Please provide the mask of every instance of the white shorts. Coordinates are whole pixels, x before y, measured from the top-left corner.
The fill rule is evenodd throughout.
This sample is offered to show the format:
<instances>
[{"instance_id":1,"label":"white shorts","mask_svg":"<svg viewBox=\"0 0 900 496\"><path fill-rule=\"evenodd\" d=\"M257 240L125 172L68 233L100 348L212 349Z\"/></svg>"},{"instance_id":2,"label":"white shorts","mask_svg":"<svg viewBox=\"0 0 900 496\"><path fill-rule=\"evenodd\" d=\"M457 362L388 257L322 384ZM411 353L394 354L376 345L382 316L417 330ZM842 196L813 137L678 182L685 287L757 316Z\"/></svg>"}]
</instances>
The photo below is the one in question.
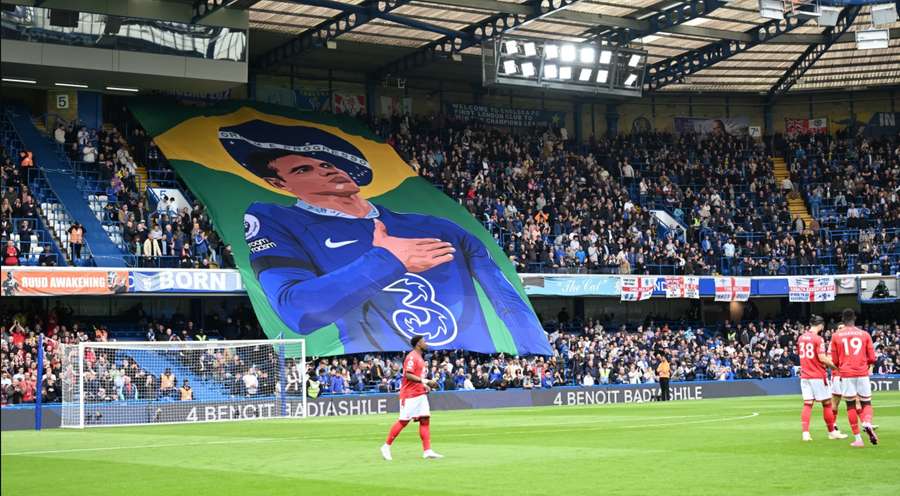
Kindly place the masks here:
<instances>
[{"instance_id":1,"label":"white shorts","mask_svg":"<svg viewBox=\"0 0 900 496\"><path fill-rule=\"evenodd\" d=\"M839 396L843 396L841 377L837 376L838 377L832 377L831 384L831 391L833 395Z\"/></svg>"},{"instance_id":2,"label":"white shorts","mask_svg":"<svg viewBox=\"0 0 900 496\"><path fill-rule=\"evenodd\" d=\"M871 386L869 376L864 376L862 377L842 377L842 394L844 398L850 398L857 397L863 400L869 400L871 397Z\"/></svg>"},{"instance_id":3,"label":"white shorts","mask_svg":"<svg viewBox=\"0 0 900 496\"><path fill-rule=\"evenodd\" d=\"M400 401L399 420L409 421L417 419L421 417L430 417L430 407L426 393L418 396L410 398L402 399Z\"/></svg>"},{"instance_id":4,"label":"white shorts","mask_svg":"<svg viewBox=\"0 0 900 496\"><path fill-rule=\"evenodd\" d=\"M801 390L803 401L825 401L830 399L831 395L827 387L824 379L801 379Z\"/></svg>"}]
</instances>

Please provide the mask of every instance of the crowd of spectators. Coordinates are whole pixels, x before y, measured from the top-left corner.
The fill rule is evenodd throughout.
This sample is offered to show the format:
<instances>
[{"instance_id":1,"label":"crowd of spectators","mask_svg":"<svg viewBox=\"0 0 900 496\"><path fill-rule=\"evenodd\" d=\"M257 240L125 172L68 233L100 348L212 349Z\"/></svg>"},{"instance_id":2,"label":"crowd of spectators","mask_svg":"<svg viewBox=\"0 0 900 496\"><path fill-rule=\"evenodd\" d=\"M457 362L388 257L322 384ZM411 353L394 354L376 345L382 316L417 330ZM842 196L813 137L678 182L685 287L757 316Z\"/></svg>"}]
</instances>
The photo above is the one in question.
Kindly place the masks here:
<instances>
[{"instance_id":1,"label":"crowd of spectators","mask_svg":"<svg viewBox=\"0 0 900 496\"><path fill-rule=\"evenodd\" d=\"M372 127L425 178L470 210L493 234L520 272L587 272L764 275L863 272L887 272L900 263L900 230L897 225L900 148L896 140L843 139L828 168L815 161L805 161L808 176L776 181L772 154L787 153L788 147L776 152L747 136L647 133L592 139L585 146L570 142L564 129L534 129L512 133L437 116L425 117L398 116L371 122ZM828 228L840 227L827 219L818 219L808 226L801 217L792 218L787 200L801 193L799 186L824 178L833 178L829 191L842 191L841 198L851 198L850 208L837 212L850 217L883 218L876 222L850 222L853 231L834 235ZM662 229L649 210L662 209L679 221L678 229ZM811 202L814 216L820 212Z\"/></svg>"},{"instance_id":2,"label":"crowd of spectators","mask_svg":"<svg viewBox=\"0 0 900 496\"><path fill-rule=\"evenodd\" d=\"M49 243L39 230L38 204L28 185L28 170L34 166L34 160L30 152L22 152L17 159L11 159L5 147L0 147L0 162L2 162L2 179L3 189L0 204L0 245L3 249L2 264L6 266L29 265L52 266L57 265L57 258Z\"/></svg>"},{"instance_id":3,"label":"crowd of spectators","mask_svg":"<svg viewBox=\"0 0 900 496\"><path fill-rule=\"evenodd\" d=\"M128 252L133 255L134 265L190 268L235 267L231 250L223 246L204 207L197 202L193 206L177 205L175 199L164 195L158 199L149 197L147 185L137 174L140 163L152 172L168 167L154 142L137 126L128 137L116 126L109 124L97 130L71 123L56 127L54 138L68 153L70 159L74 163L100 209L98 215L104 224L115 226L121 229L122 242Z\"/></svg>"},{"instance_id":4,"label":"crowd of spectators","mask_svg":"<svg viewBox=\"0 0 900 496\"><path fill-rule=\"evenodd\" d=\"M52 402L61 400L61 380L68 374L70 378L74 370L62 370L61 344L71 345L83 342L105 342L111 340L109 328L103 324L92 324L75 317L71 308L58 303L48 311L19 311L14 313L0 312L2 361L0 395L1 404L8 404L34 401L37 376L38 335L43 334L44 356L43 395L44 401ZM184 377L179 387L169 388L177 378L162 373L152 374L127 355L110 349L88 347L85 350L85 400L90 401L114 401L126 399L192 399L183 394ZM144 341L205 341L211 338L233 340L254 338L260 334L258 324L247 307L241 307L222 320L214 314L207 319L208 331L177 315L167 319L151 319L145 313L140 303L127 312L129 323L138 323ZM188 356L182 351L176 351L172 358L190 368L206 365L205 369L196 368L195 372L204 377L213 377L203 371L213 370L211 363L193 355Z\"/></svg>"},{"instance_id":5,"label":"crowd of spectators","mask_svg":"<svg viewBox=\"0 0 900 496\"><path fill-rule=\"evenodd\" d=\"M547 357L490 356L460 351L433 351L426 358L428 377L436 380L441 390L543 388L562 385L640 384L657 382L656 368L662 355L668 357L674 381L754 379L796 376L799 362L793 345L806 326L796 321L755 321L706 327L648 321L642 325L609 329L598 321L560 325L548 322L548 336L554 355ZM2 316L2 403L10 404L34 401L37 384L37 335L44 333L43 401L59 401L64 371L58 345L110 340L110 332L104 325L88 326L73 317L71 308L58 305L45 313L21 312ZM283 387L288 394L300 394L303 373L290 357L284 363L284 382L278 380L279 359L272 348L233 349L222 347L205 350L176 350L167 358L191 371L195 379L211 382L231 396L270 396ZM153 374L128 355L114 350L86 347L86 400L96 401L196 399L186 377L179 378L171 369ZM398 390L402 374L400 352L315 358L307 364L311 394L344 394L358 392L392 392ZM259 332L258 325L246 310L223 319L208 318L209 333L183 318L149 319L138 308L132 313L141 321L148 340L175 341L252 338ZM900 320L880 323L862 322L859 326L872 334L878 358L874 368L876 374L900 374ZM824 336L827 340L836 323L832 321Z\"/></svg>"},{"instance_id":6,"label":"crowd of spectators","mask_svg":"<svg viewBox=\"0 0 900 496\"><path fill-rule=\"evenodd\" d=\"M598 322L588 322L578 332L554 331L548 336L555 352L551 357L512 357L501 355L492 357L462 352L434 351L428 361L428 377L436 380L441 390L537 388L559 385L637 384L657 382L656 369L662 354L669 359L673 381L759 379L796 376L799 360L793 345L805 327L797 322L778 322L764 321L708 328L650 323L636 328L608 330ZM313 373L322 392L336 394L367 391L391 392L400 388L402 355L324 358L313 363ZM867 324L860 326L872 333L878 356L874 371L878 374L894 374L900 372L900 323L896 321L888 324Z\"/></svg>"}]
</instances>

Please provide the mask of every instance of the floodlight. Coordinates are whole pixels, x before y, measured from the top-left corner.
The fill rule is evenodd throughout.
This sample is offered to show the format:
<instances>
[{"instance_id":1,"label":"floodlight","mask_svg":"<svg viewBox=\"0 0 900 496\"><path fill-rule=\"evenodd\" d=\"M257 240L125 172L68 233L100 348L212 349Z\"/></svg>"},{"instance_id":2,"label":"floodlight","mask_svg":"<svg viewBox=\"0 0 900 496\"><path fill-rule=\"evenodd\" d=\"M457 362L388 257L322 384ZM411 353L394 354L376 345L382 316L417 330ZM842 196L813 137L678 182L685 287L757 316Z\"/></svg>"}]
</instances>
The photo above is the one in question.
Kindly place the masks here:
<instances>
[{"instance_id":1,"label":"floodlight","mask_svg":"<svg viewBox=\"0 0 900 496\"><path fill-rule=\"evenodd\" d=\"M531 62L524 62L521 66L522 75L526 77L533 77L536 73L534 64Z\"/></svg>"},{"instance_id":2,"label":"floodlight","mask_svg":"<svg viewBox=\"0 0 900 496\"><path fill-rule=\"evenodd\" d=\"M504 42L504 45L506 49L507 54L517 54L518 52L518 48L517 50L518 45L516 41L514 40L508 40Z\"/></svg>"},{"instance_id":3,"label":"floodlight","mask_svg":"<svg viewBox=\"0 0 900 496\"><path fill-rule=\"evenodd\" d=\"M638 78L637 74L631 73L633 74L629 74L624 83L624 85L630 87L634 86Z\"/></svg>"},{"instance_id":4,"label":"floodlight","mask_svg":"<svg viewBox=\"0 0 900 496\"><path fill-rule=\"evenodd\" d=\"M553 64L549 64L544 66L544 79L556 79L558 76L558 67Z\"/></svg>"},{"instance_id":5,"label":"floodlight","mask_svg":"<svg viewBox=\"0 0 900 496\"><path fill-rule=\"evenodd\" d=\"M580 51L580 62L584 64L591 64L595 62L596 53L593 47L583 47Z\"/></svg>"},{"instance_id":6,"label":"floodlight","mask_svg":"<svg viewBox=\"0 0 900 496\"><path fill-rule=\"evenodd\" d=\"M573 62L576 58L576 49L574 45L568 44L562 46L561 51L561 60L565 62Z\"/></svg>"},{"instance_id":7,"label":"floodlight","mask_svg":"<svg viewBox=\"0 0 900 496\"><path fill-rule=\"evenodd\" d=\"M505 61L504 60L503 65L504 73L508 75L513 74L516 72L517 66L516 62L510 59Z\"/></svg>"},{"instance_id":8,"label":"floodlight","mask_svg":"<svg viewBox=\"0 0 900 496\"><path fill-rule=\"evenodd\" d=\"M535 43L531 42L527 42L523 44L523 47L524 55L529 57L534 56L537 54L536 46Z\"/></svg>"},{"instance_id":9,"label":"floodlight","mask_svg":"<svg viewBox=\"0 0 900 496\"><path fill-rule=\"evenodd\" d=\"M631 67L637 67L641 60L641 56L636 54L632 54L630 58L628 64Z\"/></svg>"},{"instance_id":10,"label":"floodlight","mask_svg":"<svg viewBox=\"0 0 900 496\"><path fill-rule=\"evenodd\" d=\"M605 51L601 51L599 62L601 64L608 65L611 61L612 57L612 53L613 52L604 50Z\"/></svg>"},{"instance_id":11,"label":"floodlight","mask_svg":"<svg viewBox=\"0 0 900 496\"><path fill-rule=\"evenodd\" d=\"M572 79L572 67L568 66L564 66L559 68L559 78L562 80L568 80Z\"/></svg>"},{"instance_id":12,"label":"floodlight","mask_svg":"<svg viewBox=\"0 0 900 496\"><path fill-rule=\"evenodd\" d=\"M604 69L600 69L597 74L596 81L599 83L606 83L608 80L609 71Z\"/></svg>"},{"instance_id":13,"label":"floodlight","mask_svg":"<svg viewBox=\"0 0 900 496\"><path fill-rule=\"evenodd\" d=\"M587 68L583 68L580 70L579 77L579 81L585 82L590 80L591 76L592 70Z\"/></svg>"},{"instance_id":14,"label":"floodlight","mask_svg":"<svg viewBox=\"0 0 900 496\"><path fill-rule=\"evenodd\" d=\"M545 59L550 60L557 58L559 55L559 47L555 45L545 45L544 49Z\"/></svg>"}]
</instances>

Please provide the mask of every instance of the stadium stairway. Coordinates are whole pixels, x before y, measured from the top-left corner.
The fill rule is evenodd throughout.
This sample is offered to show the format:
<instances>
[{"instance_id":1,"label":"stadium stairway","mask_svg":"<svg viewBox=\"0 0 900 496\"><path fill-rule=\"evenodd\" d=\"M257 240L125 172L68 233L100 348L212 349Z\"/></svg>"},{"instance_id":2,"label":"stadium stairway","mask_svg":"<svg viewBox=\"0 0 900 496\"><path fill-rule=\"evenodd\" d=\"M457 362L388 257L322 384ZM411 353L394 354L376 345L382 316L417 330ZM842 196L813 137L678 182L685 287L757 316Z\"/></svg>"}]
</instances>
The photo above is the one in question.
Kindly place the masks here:
<instances>
[{"instance_id":1,"label":"stadium stairway","mask_svg":"<svg viewBox=\"0 0 900 496\"><path fill-rule=\"evenodd\" d=\"M149 175L146 168L142 165L138 165L135 170L136 181L139 191L145 191L149 187L153 186L149 181Z\"/></svg>"},{"instance_id":2,"label":"stadium stairway","mask_svg":"<svg viewBox=\"0 0 900 496\"><path fill-rule=\"evenodd\" d=\"M85 239L98 266L109 267L123 267L127 265L122 251L112 241L90 208L77 186L71 169L58 157L56 147L46 136L42 135L32 121L28 112L21 107L11 107L9 113L9 118L19 138L26 147L33 152L39 167L44 171L47 182L70 215L85 227Z\"/></svg>"},{"instance_id":3,"label":"stadium stairway","mask_svg":"<svg viewBox=\"0 0 900 496\"><path fill-rule=\"evenodd\" d=\"M158 377L162 375L168 367L175 375L178 382L177 387L181 386L183 380L188 378L194 393L194 399L207 401L226 400L231 397L222 384L206 380L195 374L176 359L172 359L156 351L140 349L126 349L119 352L119 360L123 354L131 358L144 370Z\"/></svg>"},{"instance_id":4,"label":"stadium stairway","mask_svg":"<svg viewBox=\"0 0 900 496\"><path fill-rule=\"evenodd\" d=\"M798 217L802 219L806 227L810 228L813 224L814 219L810 213L806 204L801 195L796 193L788 195L788 207L792 220L796 220ZM773 158L773 172L776 178L779 187L783 180L790 177L790 172L784 159L780 157Z\"/></svg>"}]
</instances>

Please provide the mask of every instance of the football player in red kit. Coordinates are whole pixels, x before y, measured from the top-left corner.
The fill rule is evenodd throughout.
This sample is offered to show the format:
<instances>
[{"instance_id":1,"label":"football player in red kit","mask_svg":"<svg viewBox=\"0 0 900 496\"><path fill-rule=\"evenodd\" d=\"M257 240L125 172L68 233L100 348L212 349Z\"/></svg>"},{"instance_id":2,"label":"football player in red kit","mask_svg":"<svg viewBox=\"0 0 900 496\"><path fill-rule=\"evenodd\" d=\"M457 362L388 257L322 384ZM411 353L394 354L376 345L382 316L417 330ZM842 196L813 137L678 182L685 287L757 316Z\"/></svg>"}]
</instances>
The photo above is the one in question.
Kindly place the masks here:
<instances>
[{"instance_id":1,"label":"football player in red kit","mask_svg":"<svg viewBox=\"0 0 900 496\"><path fill-rule=\"evenodd\" d=\"M395 439L411 420L418 421L423 450L423 458L432 459L444 457L431 449L430 430L430 407L428 401L427 393L439 385L433 380L429 380L425 377L426 371L425 361L423 355L427 348L427 344L422 336L415 336L410 341L413 350L405 356L403 363L403 375L401 381L399 418L392 426L385 443L381 448L381 453L385 460L392 461L391 446Z\"/></svg>"},{"instance_id":2,"label":"football player in red kit","mask_svg":"<svg viewBox=\"0 0 900 496\"><path fill-rule=\"evenodd\" d=\"M860 448L864 446L860 432L860 422L872 445L878 444L878 438L872 424L873 411L871 403L871 386L869 377L876 359L873 342L870 335L865 331L855 327L855 312L850 308L843 310L842 317L844 327L833 334L831 341L832 360L837 367L841 378L842 396L847 403L848 419L855 439L851 446ZM854 407L858 398L860 404L861 413Z\"/></svg>"},{"instance_id":3,"label":"football player in red kit","mask_svg":"<svg viewBox=\"0 0 900 496\"><path fill-rule=\"evenodd\" d=\"M804 405L801 417L803 441L812 441L809 431L809 427L812 410L815 402L820 402L823 407L823 417L828 430L830 439L840 439L848 437L835 430L835 414L832 408L831 395L827 386L827 374L826 367L835 368L826 351L824 340L819 334L824 329L824 320L821 316L813 315L810 320L810 326L807 332L800 336L797 340L797 351L800 358L801 372L801 389Z\"/></svg>"}]
</instances>

